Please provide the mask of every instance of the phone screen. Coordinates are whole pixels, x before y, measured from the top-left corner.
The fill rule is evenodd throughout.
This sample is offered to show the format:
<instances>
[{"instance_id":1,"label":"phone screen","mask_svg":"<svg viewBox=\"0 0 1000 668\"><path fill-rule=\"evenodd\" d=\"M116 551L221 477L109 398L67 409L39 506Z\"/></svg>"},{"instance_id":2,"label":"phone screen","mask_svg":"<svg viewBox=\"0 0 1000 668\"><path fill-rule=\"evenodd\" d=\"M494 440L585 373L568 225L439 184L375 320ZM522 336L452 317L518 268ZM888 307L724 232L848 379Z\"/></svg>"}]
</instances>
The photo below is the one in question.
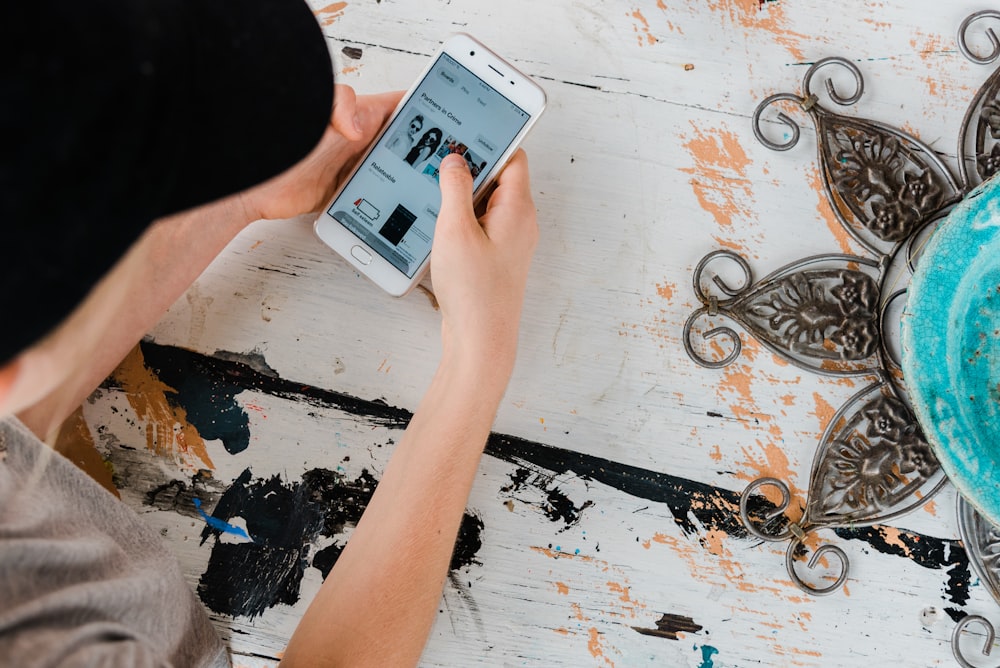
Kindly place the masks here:
<instances>
[{"instance_id":1,"label":"phone screen","mask_svg":"<svg viewBox=\"0 0 1000 668\"><path fill-rule=\"evenodd\" d=\"M443 158L450 153L459 153L465 157L477 188L529 120L530 115L447 54L441 54L392 123L329 209L327 213L408 277L412 278L430 252L441 199L438 181L438 169Z\"/></svg>"}]
</instances>

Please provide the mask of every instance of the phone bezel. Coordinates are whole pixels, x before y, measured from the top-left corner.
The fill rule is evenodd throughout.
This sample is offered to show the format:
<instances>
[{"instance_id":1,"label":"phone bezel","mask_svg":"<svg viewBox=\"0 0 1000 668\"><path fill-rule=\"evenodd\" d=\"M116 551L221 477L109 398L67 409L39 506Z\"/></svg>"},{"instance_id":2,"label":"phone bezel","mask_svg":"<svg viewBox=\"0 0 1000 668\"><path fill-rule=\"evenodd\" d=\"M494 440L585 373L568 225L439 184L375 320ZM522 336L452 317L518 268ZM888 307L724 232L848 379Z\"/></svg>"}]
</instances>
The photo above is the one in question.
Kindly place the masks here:
<instances>
[{"instance_id":1,"label":"phone bezel","mask_svg":"<svg viewBox=\"0 0 1000 668\"><path fill-rule=\"evenodd\" d=\"M428 75L442 54L447 54L529 114L529 119L481 182L474 194L475 200L487 191L546 107L546 94L538 84L468 33L453 33L441 46L414 81L377 135L337 192L326 204L314 224L314 231L321 241L330 247L359 272L392 296L402 297L410 293L424 277L430 264L430 252L411 277L407 276L361 239L328 214L329 209L368 159L375 147L383 138L387 130L409 102L419 85ZM359 246L373 258L369 264L365 264L353 256L352 249Z\"/></svg>"}]
</instances>

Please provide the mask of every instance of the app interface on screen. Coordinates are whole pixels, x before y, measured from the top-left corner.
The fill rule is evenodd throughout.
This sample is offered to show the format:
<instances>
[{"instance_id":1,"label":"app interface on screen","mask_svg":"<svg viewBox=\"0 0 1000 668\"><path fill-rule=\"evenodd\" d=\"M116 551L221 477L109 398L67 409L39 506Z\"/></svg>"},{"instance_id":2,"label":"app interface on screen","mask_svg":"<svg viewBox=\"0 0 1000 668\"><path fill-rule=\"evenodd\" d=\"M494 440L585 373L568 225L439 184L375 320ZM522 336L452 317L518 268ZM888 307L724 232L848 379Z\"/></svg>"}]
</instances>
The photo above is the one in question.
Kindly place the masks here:
<instances>
[{"instance_id":1,"label":"app interface on screen","mask_svg":"<svg viewBox=\"0 0 1000 668\"><path fill-rule=\"evenodd\" d=\"M529 119L529 115L448 55L442 54L342 193L334 202L327 213L375 250L408 277L412 277L431 250L432 237L441 200L438 182L438 169L443 158L450 153L459 153L465 157L477 188Z\"/></svg>"}]
</instances>

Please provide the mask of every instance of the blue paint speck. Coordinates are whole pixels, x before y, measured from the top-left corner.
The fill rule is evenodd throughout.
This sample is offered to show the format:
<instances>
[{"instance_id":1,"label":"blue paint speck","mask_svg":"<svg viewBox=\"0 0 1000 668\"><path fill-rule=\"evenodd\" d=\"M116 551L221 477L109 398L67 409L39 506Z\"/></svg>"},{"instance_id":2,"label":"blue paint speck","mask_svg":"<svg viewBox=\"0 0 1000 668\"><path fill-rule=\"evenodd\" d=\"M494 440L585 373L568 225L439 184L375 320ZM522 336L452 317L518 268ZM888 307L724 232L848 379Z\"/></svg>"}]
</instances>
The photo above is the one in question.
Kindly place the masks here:
<instances>
[{"instance_id":1,"label":"blue paint speck","mask_svg":"<svg viewBox=\"0 0 1000 668\"><path fill-rule=\"evenodd\" d=\"M249 535L241 528L230 524L218 518L209 515L203 510L201 501L197 498L192 498L194 505L201 516L211 528L220 531L233 534L252 541Z\"/></svg>"},{"instance_id":2,"label":"blue paint speck","mask_svg":"<svg viewBox=\"0 0 1000 668\"><path fill-rule=\"evenodd\" d=\"M719 652L715 647L707 645L701 646L702 662L698 668L714 668L714 663L711 656L718 654Z\"/></svg>"}]
</instances>

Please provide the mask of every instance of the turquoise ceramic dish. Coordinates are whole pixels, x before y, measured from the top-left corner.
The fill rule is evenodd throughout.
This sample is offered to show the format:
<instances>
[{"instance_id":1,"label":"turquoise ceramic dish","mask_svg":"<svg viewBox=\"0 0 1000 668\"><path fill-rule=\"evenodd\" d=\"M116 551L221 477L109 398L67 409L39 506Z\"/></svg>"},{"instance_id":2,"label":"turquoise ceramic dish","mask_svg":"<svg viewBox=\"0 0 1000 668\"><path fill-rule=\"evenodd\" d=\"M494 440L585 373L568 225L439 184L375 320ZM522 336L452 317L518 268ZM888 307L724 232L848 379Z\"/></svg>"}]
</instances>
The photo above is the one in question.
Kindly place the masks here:
<instances>
[{"instance_id":1,"label":"turquoise ceramic dish","mask_svg":"<svg viewBox=\"0 0 1000 668\"><path fill-rule=\"evenodd\" d=\"M904 378L916 416L949 479L972 506L993 524L1000 525L1000 181L996 176L977 187L953 208L932 234L914 271L901 321L902 365Z\"/></svg>"}]
</instances>

